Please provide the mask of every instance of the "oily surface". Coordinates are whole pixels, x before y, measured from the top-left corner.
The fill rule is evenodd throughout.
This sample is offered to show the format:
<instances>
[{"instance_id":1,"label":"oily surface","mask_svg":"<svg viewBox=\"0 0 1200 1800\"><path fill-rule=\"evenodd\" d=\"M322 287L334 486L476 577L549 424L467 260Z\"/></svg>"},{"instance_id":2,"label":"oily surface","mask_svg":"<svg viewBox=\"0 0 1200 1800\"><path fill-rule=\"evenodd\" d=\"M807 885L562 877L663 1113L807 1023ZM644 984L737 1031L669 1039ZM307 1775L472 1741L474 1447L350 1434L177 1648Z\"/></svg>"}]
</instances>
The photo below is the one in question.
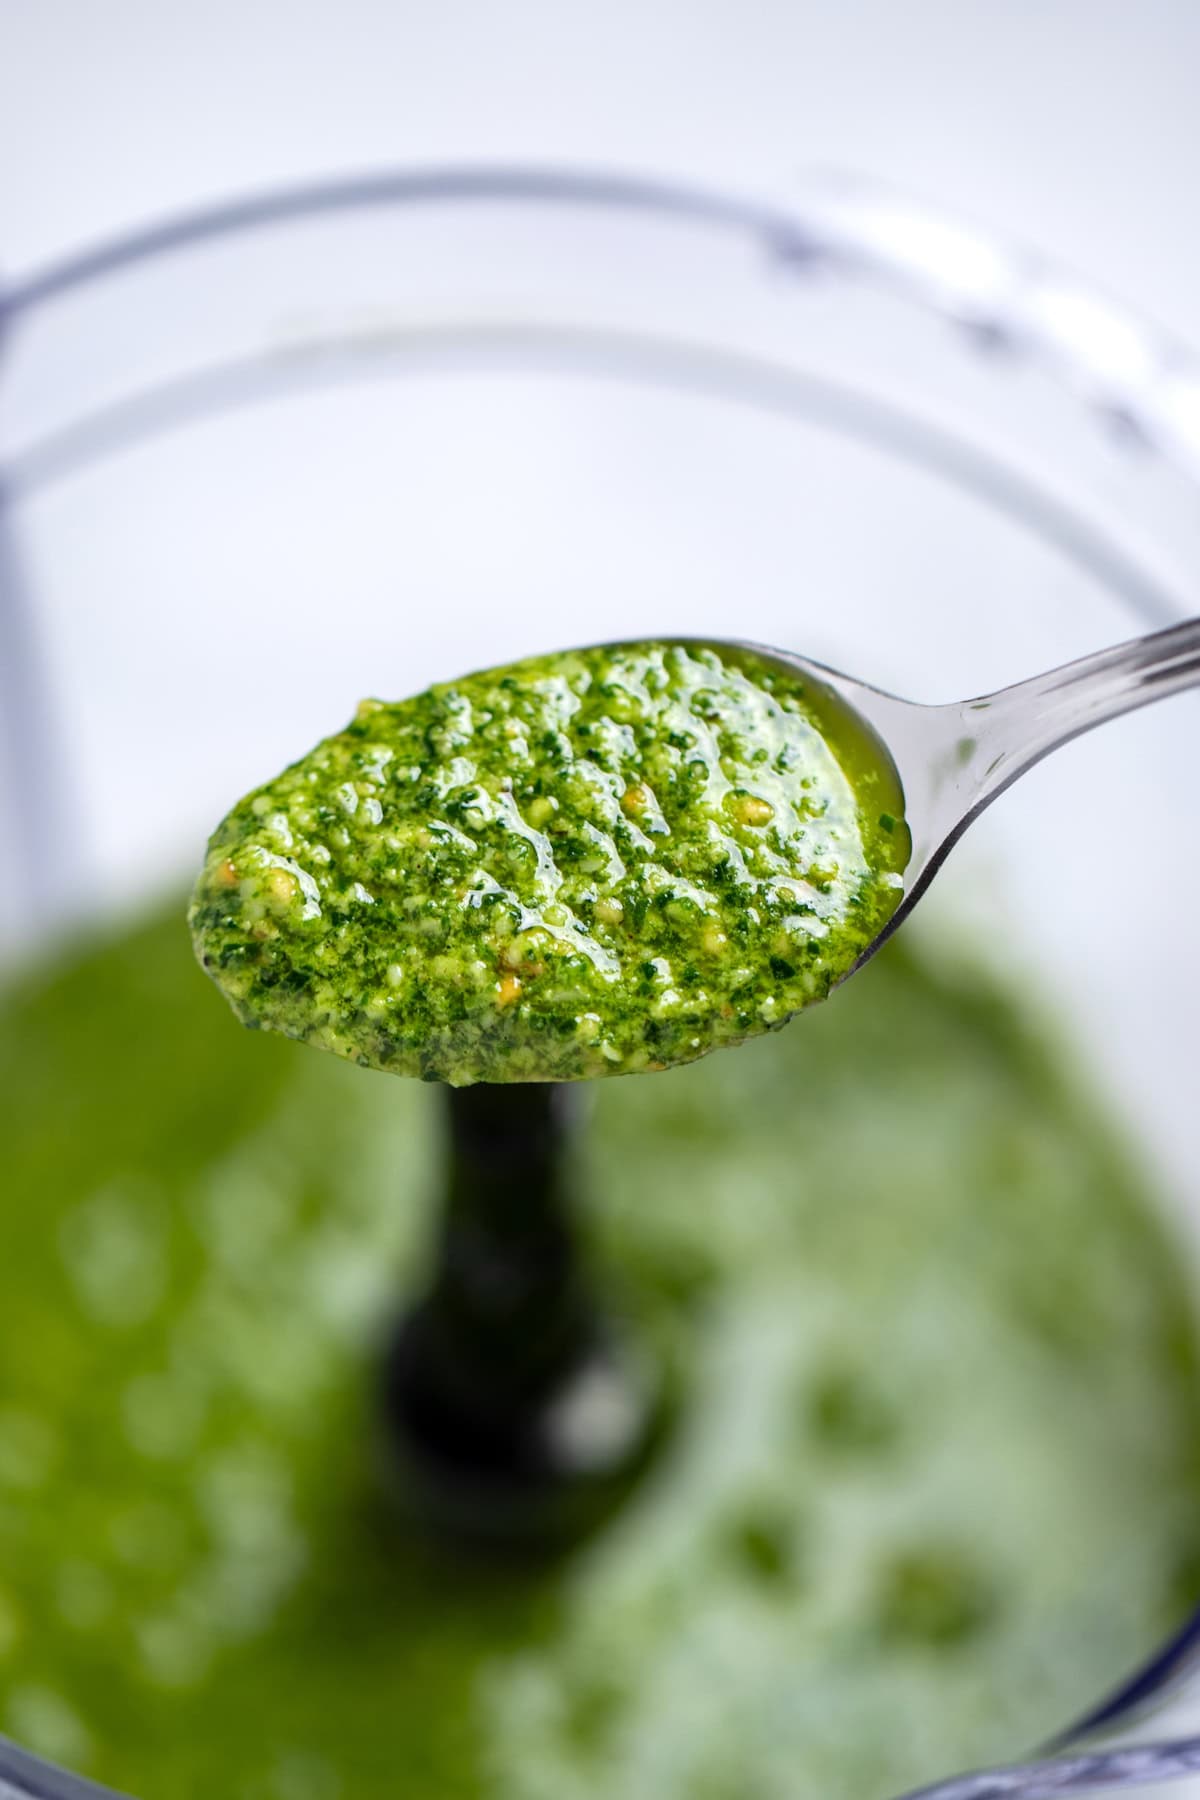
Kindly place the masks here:
<instances>
[{"instance_id":1,"label":"oily surface","mask_svg":"<svg viewBox=\"0 0 1200 1800\"><path fill-rule=\"evenodd\" d=\"M846 974L898 905L909 844L897 782L879 748L835 696L740 651L643 644L557 654L469 677L396 704L365 701L352 724L237 805L214 833L190 913L198 955L245 1022L317 1044L367 1066L452 1082L571 1079L663 1068L782 1024Z\"/></svg>"},{"instance_id":2,"label":"oily surface","mask_svg":"<svg viewBox=\"0 0 1200 1800\"><path fill-rule=\"evenodd\" d=\"M681 1426L643 1490L591 1545L540 1579L430 1556L380 1498L369 1408L375 1343L422 1260L435 1172L438 1090L372 1075L274 1038L233 1032L190 957L175 902L160 919L27 982L0 1002L0 1128L6 1152L0 1262L0 1731L147 1800L853 1800L880 1800L945 1772L1025 1750L1091 1701L1197 1597L1195 1344L1175 1251L1096 1107L1078 1098L1016 1009L975 978L935 979L898 943L794 1029L650 1081L597 1084L583 1160L597 1250L642 1328L674 1344L688 1395Z\"/></svg>"}]
</instances>

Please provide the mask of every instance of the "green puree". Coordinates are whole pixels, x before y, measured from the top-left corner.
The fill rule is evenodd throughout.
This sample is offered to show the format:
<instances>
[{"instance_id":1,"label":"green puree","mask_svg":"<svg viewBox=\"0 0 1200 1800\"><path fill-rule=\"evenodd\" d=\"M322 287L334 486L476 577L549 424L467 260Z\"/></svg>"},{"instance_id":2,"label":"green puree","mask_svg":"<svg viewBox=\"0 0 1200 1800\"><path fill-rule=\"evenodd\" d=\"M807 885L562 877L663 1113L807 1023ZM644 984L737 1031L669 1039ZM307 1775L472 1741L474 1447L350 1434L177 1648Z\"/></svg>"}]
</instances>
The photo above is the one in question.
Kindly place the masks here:
<instances>
[{"instance_id":1,"label":"green puree","mask_svg":"<svg viewBox=\"0 0 1200 1800\"><path fill-rule=\"evenodd\" d=\"M231 1032L190 959L176 907L0 996L0 1731L149 1800L885 1800L918 1781L1025 1749L1097 1696L1198 1593L1199 1419L1193 1330L1176 1251L1097 1108L1077 1094L1018 1009L971 975L933 976L908 944L894 944L799 1028L648 1081L596 1083L582 1169L599 1256L645 1328L674 1344L689 1396L681 1425L640 1494L592 1544L538 1580L425 1554L380 1497L368 1406L378 1341L423 1257L435 1184L438 1090L368 1074L281 1040Z\"/></svg>"},{"instance_id":2,"label":"green puree","mask_svg":"<svg viewBox=\"0 0 1200 1800\"><path fill-rule=\"evenodd\" d=\"M899 787L885 751L835 695L734 647L637 644L557 654L469 677L396 704L364 701L353 723L238 804L214 833L190 914L199 956L245 1023L307 1040L366 1066L452 1082L575 1079L661 1068L780 1025L846 975L898 906L909 848Z\"/></svg>"}]
</instances>

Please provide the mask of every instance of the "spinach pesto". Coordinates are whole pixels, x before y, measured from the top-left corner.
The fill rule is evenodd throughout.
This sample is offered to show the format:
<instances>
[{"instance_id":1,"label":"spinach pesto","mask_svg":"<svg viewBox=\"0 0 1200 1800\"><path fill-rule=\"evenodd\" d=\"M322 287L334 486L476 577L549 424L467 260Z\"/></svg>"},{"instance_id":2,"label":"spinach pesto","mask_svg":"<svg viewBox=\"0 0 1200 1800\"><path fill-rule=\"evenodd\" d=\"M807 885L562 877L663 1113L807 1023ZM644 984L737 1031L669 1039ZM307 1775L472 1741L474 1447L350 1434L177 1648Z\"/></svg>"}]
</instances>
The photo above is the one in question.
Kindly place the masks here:
<instances>
[{"instance_id":1,"label":"spinach pesto","mask_svg":"<svg viewBox=\"0 0 1200 1800\"><path fill-rule=\"evenodd\" d=\"M910 846L898 780L878 740L832 692L733 646L643 643L561 653L470 676L395 704L366 700L349 726L238 804L214 833L189 914L199 957L245 1023L308 1041L367 1066L453 1083L566 1080L668 1067L781 1025L845 976L897 907Z\"/></svg>"},{"instance_id":2,"label":"spinach pesto","mask_svg":"<svg viewBox=\"0 0 1200 1800\"><path fill-rule=\"evenodd\" d=\"M577 1169L602 1280L675 1356L694 1418L620 1522L576 1557L523 1574L431 1552L380 1499L370 1397L399 1292L427 1279L427 1200L437 1180L442 1095L229 1030L189 963L175 900L137 925L0 984L0 1123L6 1198L0 1216L0 1733L125 1794L176 1800L880 1800L1047 1738L1146 1655L1200 1598L1200 1360L1186 1264L1149 1183L1114 1135L1111 1110L1082 1089L1071 1045L1048 1041L1018 961L1008 995L960 954L951 966L907 932L802 1026L648 1080L598 1082L580 1129Z\"/></svg>"}]
</instances>

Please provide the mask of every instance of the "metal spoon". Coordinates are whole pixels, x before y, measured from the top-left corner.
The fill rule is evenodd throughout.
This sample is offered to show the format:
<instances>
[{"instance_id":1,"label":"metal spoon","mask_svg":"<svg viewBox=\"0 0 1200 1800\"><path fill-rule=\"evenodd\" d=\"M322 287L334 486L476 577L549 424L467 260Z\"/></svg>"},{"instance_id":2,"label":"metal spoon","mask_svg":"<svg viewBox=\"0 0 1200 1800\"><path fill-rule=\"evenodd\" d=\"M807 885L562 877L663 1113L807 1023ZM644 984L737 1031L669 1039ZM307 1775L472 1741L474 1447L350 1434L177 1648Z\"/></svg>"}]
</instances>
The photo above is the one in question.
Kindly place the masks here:
<instances>
[{"instance_id":1,"label":"metal spoon","mask_svg":"<svg viewBox=\"0 0 1200 1800\"><path fill-rule=\"evenodd\" d=\"M1200 617L1135 639L979 698L939 705L918 704L867 685L850 676L785 651L746 642L736 646L830 688L872 728L896 768L905 796L906 818L914 841L903 902L855 966L860 968L907 917L966 828L1003 791L1050 752L1099 724L1200 683Z\"/></svg>"}]
</instances>

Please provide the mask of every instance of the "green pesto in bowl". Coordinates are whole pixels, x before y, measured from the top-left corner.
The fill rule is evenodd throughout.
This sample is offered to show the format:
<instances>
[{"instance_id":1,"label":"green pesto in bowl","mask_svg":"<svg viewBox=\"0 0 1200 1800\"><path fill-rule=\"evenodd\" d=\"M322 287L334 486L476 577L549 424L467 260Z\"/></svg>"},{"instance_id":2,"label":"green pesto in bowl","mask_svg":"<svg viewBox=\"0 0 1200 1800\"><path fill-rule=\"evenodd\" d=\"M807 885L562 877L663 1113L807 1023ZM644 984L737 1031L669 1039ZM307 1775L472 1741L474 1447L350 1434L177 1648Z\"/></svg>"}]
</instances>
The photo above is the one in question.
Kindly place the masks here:
<instances>
[{"instance_id":1,"label":"green pesto in bowl","mask_svg":"<svg viewBox=\"0 0 1200 1800\"><path fill-rule=\"evenodd\" d=\"M0 1734L144 1800L883 1800L953 1771L1011 1758L1060 1729L1153 1649L1200 1595L1200 1381L1186 1256L1069 1052L1045 1037L1019 970L1009 997L907 931L802 1026L648 1080L595 1083L578 1146L578 1196L602 1281L640 1338L662 1345L681 1375L682 1417L649 1477L607 1529L559 1565L532 1569L435 1554L382 1481L376 1402L380 1348L426 1268L430 1215L440 1192L441 1093L231 1029L191 960L175 896L160 915L0 989L0 1371Z\"/></svg>"},{"instance_id":2,"label":"green pesto in bowl","mask_svg":"<svg viewBox=\"0 0 1200 1800\"><path fill-rule=\"evenodd\" d=\"M365 1066L452 1083L582 1079L671 1066L779 1026L846 977L898 907L910 848L899 781L883 746L833 691L735 646L641 643L560 653L473 675L397 703L364 701L352 723L237 804L214 833L189 914L198 956L245 1023L318 1045Z\"/></svg>"}]
</instances>

